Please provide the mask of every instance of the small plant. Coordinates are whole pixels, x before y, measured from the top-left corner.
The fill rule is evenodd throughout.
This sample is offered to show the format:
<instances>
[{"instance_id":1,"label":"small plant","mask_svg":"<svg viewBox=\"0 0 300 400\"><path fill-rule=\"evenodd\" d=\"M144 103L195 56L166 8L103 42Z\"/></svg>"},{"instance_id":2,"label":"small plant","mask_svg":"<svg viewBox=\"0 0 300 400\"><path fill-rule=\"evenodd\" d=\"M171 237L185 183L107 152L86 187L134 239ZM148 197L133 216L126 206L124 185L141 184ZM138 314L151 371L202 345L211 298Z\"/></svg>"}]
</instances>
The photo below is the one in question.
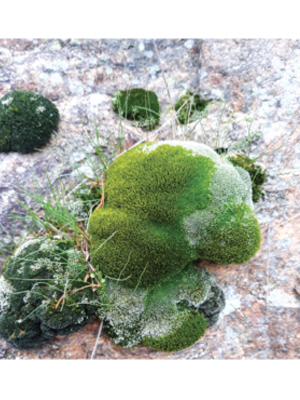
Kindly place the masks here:
<instances>
[{"instance_id":1,"label":"small plant","mask_svg":"<svg viewBox=\"0 0 300 400\"><path fill-rule=\"evenodd\" d=\"M205 109L209 102L201 98L198 94L194 94L188 91L187 91L179 97L178 101L174 106L176 111L180 110L178 114L178 119L181 124L187 124L192 121L198 119L201 114Z\"/></svg>"},{"instance_id":2,"label":"small plant","mask_svg":"<svg viewBox=\"0 0 300 400\"><path fill-rule=\"evenodd\" d=\"M160 116L160 109L158 99L156 95L153 91L147 91L143 89L139 88L134 89L117 91L112 98L112 104L114 111L124 118L135 121L138 126L145 128L149 130L154 128L159 122Z\"/></svg>"},{"instance_id":3,"label":"small plant","mask_svg":"<svg viewBox=\"0 0 300 400\"><path fill-rule=\"evenodd\" d=\"M7 93L0 101L0 152L7 152L14 151L22 153L29 153L44 146L49 140L54 130L58 127L59 113L55 105L48 99L36 93L21 90L17 90Z\"/></svg>"},{"instance_id":4,"label":"small plant","mask_svg":"<svg viewBox=\"0 0 300 400\"><path fill-rule=\"evenodd\" d=\"M251 179L252 187L252 196L253 202L257 203L261 197L262 191L262 186L267 178L266 170L263 164L259 163L243 154L230 154L227 156L233 165L238 166L246 170L249 174Z\"/></svg>"}]
</instances>

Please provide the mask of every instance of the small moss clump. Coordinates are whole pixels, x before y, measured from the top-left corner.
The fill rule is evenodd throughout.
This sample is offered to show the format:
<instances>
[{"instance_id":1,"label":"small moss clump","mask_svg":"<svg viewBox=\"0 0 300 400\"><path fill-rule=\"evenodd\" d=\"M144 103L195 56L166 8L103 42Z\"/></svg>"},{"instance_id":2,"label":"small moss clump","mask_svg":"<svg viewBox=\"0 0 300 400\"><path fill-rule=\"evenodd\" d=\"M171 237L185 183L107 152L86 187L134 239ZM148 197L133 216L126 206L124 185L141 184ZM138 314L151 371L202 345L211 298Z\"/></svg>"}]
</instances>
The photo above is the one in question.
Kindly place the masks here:
<instances>
[{"instance_id":1,"label":"small moss clump","mask_svg":"<svg viewBox=\"0 0 300 400\"><path fill-rule=\"evenodd\" d=\"M262 191L262 186L266 179L267 175L265 167L261 164L243 154L236 154L230 155L229 153L228 158L233 165L238 166L244 169L249 173L252 183L252 196L253 202L257 203L261 197Z\"/></svg>"},{"instance_id":2,"label":"small moss clump","mask_svg":"<svg viewBox=\"0 0 300 400\"><path fill-rule=\"evenodd\" d=\"M204 110L209 103L205 100L200 98L199 94L194 94L188 91L186 91L183 95L179 97L178 101L175 105L175 110L178 111L181 107L181 109L177 115L178 119L181 124L186 124L194 119L196 115L204 111ZM186 101L186 103L183 107L183 105Z\"/></svg>"},{"instance_id":3,"label":"small moss clump","mask_svg":"<svg viewBox=\"0 0 300 400\"><path fill-rule=\"evenodd\" d=\"M0 152L7 152L14 151L22 153L29 153L44 146L49 140L54 130L58 127L59 113L55 105L48 99L36 93L22 90L17 90L7 93L0 101Z\"/></svg>"},{"instance_id":4,"label":"small moss clump","mask_svg":"<svg viewBox=\"0 0 300 400\"><path fill-rule=\"evenodd\" d=\"M112 104L114 111L123 117L137 122L138 125L144 128L152 129L159 123L160 115L160 108L157 96L153 91L147 91L141 88L134 88L136 89L122 90L118 91L113 95L112 100Z\"/></svg>"},{"instance_id":5,"label":"small moss clump","mask_svg":"<svg viewBox=\"0 0 300 400\"><path fill-rule=\"evenodd\" d=\"M0 278L0 337L6 340L19 350L33 347L57 335L64 335L75 332L95 317L97 308L93 303L96 299L95 294L90 287L83 290L78 290L84 285L85 270L75 267L78 263L77 255L67 242L33 239L21 245L7 261L4 276ZM61 296L71 288L75 292L70 296L66 296L63 303L57 308L56 306Z\"/></svg>"}]
</instances>

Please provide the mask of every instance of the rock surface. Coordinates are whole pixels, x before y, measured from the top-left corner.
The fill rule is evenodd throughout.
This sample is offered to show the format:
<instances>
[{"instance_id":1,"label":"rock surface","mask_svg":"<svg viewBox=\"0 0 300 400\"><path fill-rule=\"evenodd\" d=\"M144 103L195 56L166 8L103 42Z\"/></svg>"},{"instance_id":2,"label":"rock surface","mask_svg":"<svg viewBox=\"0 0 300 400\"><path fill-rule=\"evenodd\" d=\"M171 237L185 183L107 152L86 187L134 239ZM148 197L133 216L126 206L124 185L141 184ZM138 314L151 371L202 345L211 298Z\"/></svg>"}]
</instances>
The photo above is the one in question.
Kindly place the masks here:
<instances>
[{"instance_id":1,"label":"rock surface","mask_svg":"<svg viewBox=\"0 0 300 400\"><path fill-rule=\"evenodd\" d=\"M96 359L296 359L300 357L300 298L299 294L300 274L300 235L298 227L300 220L300 99L298 90L300 79L300 40L241 39L169 40L156 40L173 104L184 89L196 92L212 101L207 119L197 126L189 138L200 142L209 143L214 147L228 146L234 139L247 137L247 119L255 117L251 132L262 132L262 140L252 143L251 156L266 154L260 160L269 168L264 197L256 205L256 214L261 224L262 238L261 250L247 263L242 265L215 265L204 260L199 265L215 275L217 283L225 292L227 305L216 325L208 329L204 337L192 347L175 353L162 353L140 346L131 350L118 349L105 335L101 336L95 355ZM62 176L75 179L74 169L89 170L82 146L93 153L86 141L86 132L94 118L101 119L114 134L118 136L118 117L111 108L110 99L116 89L139 87L155 91L161 103L161 127L170 117L170 104L159 61L151 40L102 40L54 39L14 40L0 39L0 97L10 90L21 89L36 91L52 100L60 110L59 136L54 136L44 152L23 155L15 153L0 154L0 233L5 244L11 243L10 236L21 237L25 232L24 223L13 221L9 215L23 212L18 201L23 200L32 206L32 200L23 194L18 184L34 191L38 181L45 194L48 190L46 171L54 184ZM0 340L0 358L80 359L91 357L99 326L98 319L78 332L66 337L56 338L36 349L19 351ZM130 146L148 132L138 130L138 136L131 122L125 121L126 144ZM174 138L170 124L161 129L159 139ZM224 99L228 104L221 117ZM178 139L186 133L177 131Z\"/></svg>"}]
</instances>

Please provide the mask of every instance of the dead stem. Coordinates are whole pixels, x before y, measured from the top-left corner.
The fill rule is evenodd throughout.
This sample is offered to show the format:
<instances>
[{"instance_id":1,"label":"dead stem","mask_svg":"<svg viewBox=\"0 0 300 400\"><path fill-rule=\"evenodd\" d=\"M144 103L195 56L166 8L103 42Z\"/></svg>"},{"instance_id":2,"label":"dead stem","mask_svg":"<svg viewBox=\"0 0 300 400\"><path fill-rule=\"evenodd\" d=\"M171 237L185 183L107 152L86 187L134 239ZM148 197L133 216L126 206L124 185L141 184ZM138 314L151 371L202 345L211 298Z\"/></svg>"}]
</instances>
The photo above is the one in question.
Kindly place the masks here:
<instances>
[{"instance_id":1,"label":"dead stem","mask_svg":"<svg viewBox=\"0 0 300 400\"><path fill-rule=\"evenodd\" d=\"M99 329L96 340L93 350L91 357L92 360L94 356L95 355L96 349L98 344L102 329L103 323L103 321L101 321Z\"/></svg>"},{"instance_id":2,"label":"dead stem","mask_svg":"<svg viewBox=\"0 0 300 400\"><path fill-rule=\"evenodd\" d=\"M97 211L103 204L104 206L104 196L105 198L104 189L104 176L102 173L102 179L100 183L101 184L102 192L101 201L100 203L96 208Z\"/></svg>"},{"instance_id":3,"label":"dead stem","mask_svg":"<svg viewBox=\"0 0 300 400\"><path fill-rule=\"evenodd\" d=\"M97 285L93 284L91 284L86 286L85 286L72 291L73 295L74 294L77 292L87 288L91 287L96 289L98 287L102 287L102 285L98 284ZM55 309L58 309L59 305L61 302L65 297L67 293L71 292L71 290L68 290L66 293L61 296L57 303L55 307Z\"/></svg>"},{"instance_id":4,"label":"dead stem","mask_svg":"<svg viewBox=\"0 0 300 400\"><path fill-rule=\"evenodd\" d=\"M173 139L175 140L175 119L177 120L179 126L179 123L175 109L172 101L168 85L165 77L164 72L161 61L157 46L154 39L152 39L154 46L154 47L156 51L160 66L164 82L165 83L169 99L172 109L173 113L172 124L173 130L172 128L173 134Z\"/></svg>"}]
</instances>

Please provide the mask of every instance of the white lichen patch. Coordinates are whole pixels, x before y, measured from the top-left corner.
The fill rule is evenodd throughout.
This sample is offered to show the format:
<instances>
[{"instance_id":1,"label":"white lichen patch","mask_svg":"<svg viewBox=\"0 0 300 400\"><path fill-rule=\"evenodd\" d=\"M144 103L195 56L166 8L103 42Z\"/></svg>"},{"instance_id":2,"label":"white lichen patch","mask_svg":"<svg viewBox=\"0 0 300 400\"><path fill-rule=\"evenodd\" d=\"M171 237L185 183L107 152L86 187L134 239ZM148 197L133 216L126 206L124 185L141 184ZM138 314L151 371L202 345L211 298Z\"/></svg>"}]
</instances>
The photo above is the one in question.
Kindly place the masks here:
<instances>
[{"instance_id":1,"label":"white lichen patch","mask_svg":"<svg viewBox=\"0 0 300 400\"><path fill-rule=\"evenodd\" d=\"M5 100L3 100L1 101L2 105L8 106L9 105L10 105L13 100L13 97L9 97Z\"/></svg>"},{"instance_id":2,"label":"white lichen patch","mask_svg":"<svg viewBox=\"0 0 300 400\"><path fill-rule=\"evenodd\" d=\"M0 276L0 312L1 312L6 308L9 306L9 299L10 295L13 291L13 289L8 281L2 276Z\"/></svg>"},{"instance_id":3,"label":"white lichen patch","mask_svg":"<svg viewBox=\"0 0 300 400\"><path fill-rule=\"evenodd\" d=\"M209 300L214 298L216 286L215 278L204 270L190 265L187 269L154 288L148 290L127 288L120 283L116 286L116 282L109 281L108 286L108 294L110 305L107 309L100 310L99 316L105 320L114 332L113 339L116 344L120 344L125 348L129 348L139 343L145 338L152 338L157 339L165 335L171 334L178 328L179 328L189 314L191 308L195 310Z\"/></svg>"},{"instance_id":4,"label":"white lichen patch","mask_svg":"<svg viewBox=\"0 0 300 400\"><path fill-rule=\"evenodd\" d=\"M43 106L38 106L36 110L37 115L38 114L42 113L47 109Z\"/></svg>"},{"instance_id":5,"label":"white lichen patch","mask_svg":"<svg viewBox=\"0 0 300 400\"><path fill-rule=\"evenodd\" d=\"M28 246L38 243L40 243L40 240L38 239L31 239L29 240L28 240L23 243L17 248L12 257L15 258L20 256L26 250Z\"/></svg>"}]
</instances>

